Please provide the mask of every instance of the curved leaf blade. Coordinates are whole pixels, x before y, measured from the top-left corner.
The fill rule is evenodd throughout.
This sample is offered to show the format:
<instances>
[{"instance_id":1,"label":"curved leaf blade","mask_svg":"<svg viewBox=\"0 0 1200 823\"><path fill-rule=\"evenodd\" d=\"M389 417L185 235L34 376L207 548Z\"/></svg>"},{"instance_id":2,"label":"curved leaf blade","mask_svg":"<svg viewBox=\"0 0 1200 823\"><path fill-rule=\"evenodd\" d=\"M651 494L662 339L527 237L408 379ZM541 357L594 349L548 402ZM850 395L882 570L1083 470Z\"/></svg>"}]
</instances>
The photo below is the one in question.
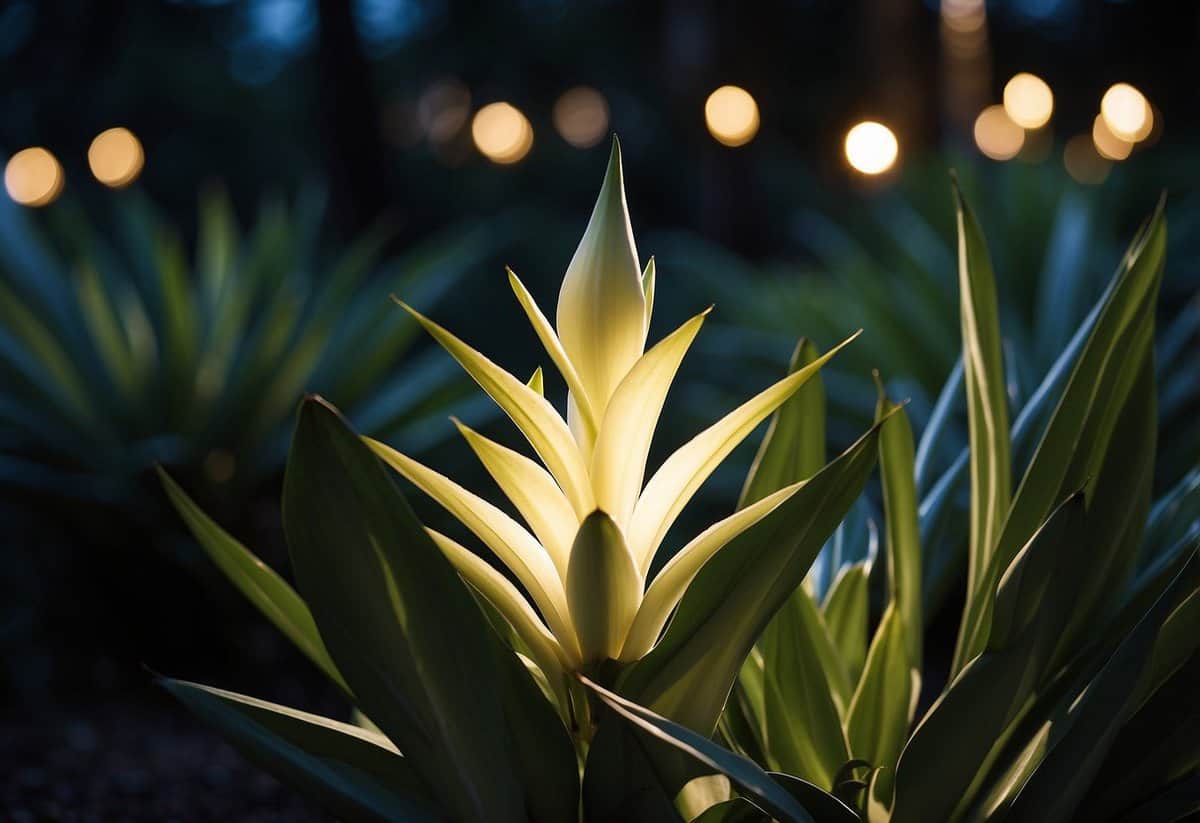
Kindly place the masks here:
<instances>
[{"instance_id":1,"label":"curved leaf blade","mask_svg":"<svg viewBox=\"0 0 1200 823\"><path fill-rule=\"evenodd\" d=\"M211 724L250 760L285 781L329 811L351 819L433 821L446 819L424 782L386 737L362 728L224 690L173 679L161 679L161 685L207 723Z\"/></svg>"}]
</instances>

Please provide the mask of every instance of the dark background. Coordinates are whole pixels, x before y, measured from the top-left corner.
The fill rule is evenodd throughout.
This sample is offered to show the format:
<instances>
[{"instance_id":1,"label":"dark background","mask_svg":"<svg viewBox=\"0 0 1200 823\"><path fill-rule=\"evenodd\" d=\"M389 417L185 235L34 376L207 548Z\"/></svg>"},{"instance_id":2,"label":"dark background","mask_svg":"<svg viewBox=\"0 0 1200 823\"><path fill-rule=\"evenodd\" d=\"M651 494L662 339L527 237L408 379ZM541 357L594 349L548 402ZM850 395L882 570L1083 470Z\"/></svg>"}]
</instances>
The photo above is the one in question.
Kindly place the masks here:
<instances>
[{"instance_id":1,"label":"dark background","mask_svg":"<svg viewBox=\"0 0 1200 823\"><path fill-rule=\"evenodd\" d=\"M583 214L589 206L604 148L572 149L552 130L549 112L559 93L581 83L603 92L611 108L610 126L624 141L638 227L691 227L756 257L792 252L780 227L804 196L843 196L856 182L841 158L840 142L849 124L866 117L886 122L897 132L906 163L947 145L969 149L973 113L998 99L1005 80L1020 70L1038 74L1057 92L1053 133L1059 140L1089 129L1103 91L1115 81L1133 82L1166 116L1159 156L1188 145L1197 127L1193 55L1198 35L1197 11L1188 3L1093 0L1014 0L988 3L988 46L966 115L948 103L957 72L948 71L939 40L938 4L934 0L762 3L514 2L274 0L86 3L53 1L5 3L0 27L2 148L46 145L65 163L71 193L90 199L108 196L88 175L83 160L88 142L100 129L123 123L141 137L149 159L140 184L180 217L195 207L195 190L207 180L222 180L246 209L269 190L291 191L315 177L331 183L338 225L349 233L386 211L396 215L402 244L463 215L489 214L515 201ZM468 136L432 147L412 121L422 91L449 77L469 88L472 107L506 99L529 115L535 132L534 150L517 167L494 167L471 149ZM716 144L703 128L703 101L713 88L728 83L745 87L758 99L763 123L757 140L735 151ZM1175 187L1188 183L1157 167L1150 183Z\"/></svg>"},{"instance_id":2,"label":"dark background","mask_svg":"<svg viewBox=\"0 0 1200 823\"><path fill-rule=\"evenodd\" d=\"M513 264L547 309L592 205L609 147L573 148L552 127L553 102L568 88L587 84L604 94L623 147L630 208L641 255L659 252L660 333L717 297L670 253L679 237L701 236L760 276L828 267L821 221L850 222L865 213L898 215L900 202L913 202L948 249L954 234L946 168L957 167L989 233L1018 228L1009 238L991 236L993 247L1044 240L1036 214L1021 228L1007 195L1034 178L1095 201L1112 217L1102 242L1119 249L1165 189L1172 203L1189 204L1198 179L1196 69L1200 11L1193 3L1126 0L1016 0L987 3L986 47L965 62L950 55L935 0L815 0L792 2L467 2L463 0L0 1L0 156L37 144L53 151L65 169L64 202L102 218L121 198L148 197L180 226L184 244L193 244L199 191L220 183L247 223L269 194L293 199L305 186L324 185L330 198L324 244L337 248L382 219L393 229L385 252L399 253L444 228L519 213L510 238L460 283L438 316L518 374L537 364L533 342L506 292L502 264ZM55 496L4 491L6 591L35 592L33 613L1 620L5 676L0 685L0 804L21 819L300 819L312 813L242 761L154 690L152 669L335 715L344 710L330 689L210 569L171 552L186 536L165 518L129 531L101 503L67 510ZM1065 176L1061 151L1066 138L1089 131L1104 90L1122 80L1146 93L1166 127L1098 186L1082 186ZM421 96L450 80L470 91L470 112L499 99L518 106L533 124L531 153L512 167L490 163L471 144L469 122L441 141L420 130ZM1005 81L1020 70L1047 80L1056 95L1046 151L999 164L981 156L970 135L975 113L1000 99ZM130 191L109 191L90 177L86 149L99 130L130 127L145 147L146 167ZM762 123L755 140L737 149L719 145L704 128L703 101L720 84L741 85L757 99ZM846 129L860 119L883 120L898 134L901 155L896 170L873 180L852 171L841 152ZM278 568L286 568L277 515L277 474L246 499L231 528ZM913 380L915 419L920 424L921 391L936 387L950 363L934 357ZM683 375L690 384L738 382L737 366L725 360L712 372L693 364ZM138 504L156 512L165 508L152 483ZM724 256L700 258L718 281ZM886 259L870 276L902 276ZM866 394L847 394L870 416L869 382ZM1020 277L1021 254L1010 250L1009 272ZM1104 245L1102 278L1118 260ZM1193 293L1168 291L1168 301L1181 306ZM58 203L30 217L51 221ZM787 352L769 348L769 359L782 364Z\"/></svg>"}]
</instances>

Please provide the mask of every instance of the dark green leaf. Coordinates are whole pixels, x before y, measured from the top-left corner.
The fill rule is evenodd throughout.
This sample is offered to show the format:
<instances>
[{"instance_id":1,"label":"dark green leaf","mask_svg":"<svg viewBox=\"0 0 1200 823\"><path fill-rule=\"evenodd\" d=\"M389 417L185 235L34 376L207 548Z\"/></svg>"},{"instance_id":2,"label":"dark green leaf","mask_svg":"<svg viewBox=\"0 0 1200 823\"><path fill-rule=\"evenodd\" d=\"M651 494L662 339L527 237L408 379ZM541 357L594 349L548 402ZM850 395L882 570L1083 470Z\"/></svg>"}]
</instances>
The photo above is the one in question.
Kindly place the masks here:
<instances>
[{"instance_id":1,"label":"dark green leaf","mask_svg":"<svg viewBox=\"0 0 1200 823\"><path fill-rule=\"evenodd\" d=\"M689 727L711 732L724 705L731 686L753 644L769 620L801 582L815 556L863 488L874 462L878 429L877 425L817 474L784 503L729 544L702 568L680 603L675 616L655 650L634 665L621 687L625 693Z\"/></svg>"},{"instance_id":2,"label":"dark green leaf","mask_svg":"<svg viewBox=\"0 0 1200 823\"><path fill-rule=\"evenodd\" d=\"M1078 488L1093 488L1117 420L1142 366L1141 349L1153 329L1153 310L1165 255L1166 229L1162 203L1127 252L1059 402L1017 492L981 585L972 590L988 591L1015 554L1050 511L1067 494ZM972 597L965 610L953 669L957 672L987 644L991 597Z\"/></svg>"},{"instance_id":3,"label":"dark green leaf","mask_svg":"<svg viewBox=\"0 0 1200 823\"><path fill-rule=\"evenodd\" d=\"M852 754L876 766L892 771L906 740L920 690L920 671L912 667L905 641L906 626L894 604L887 609L874 637L863 672L847 713L846 728Z\"/></svg>"},{"instance_id":4,"label":"dark green leaf","mask_svg":"<svg viewBox=\"0 0 1200 823\"><path fill-rule=\"evenodd\" d=\"M708 738L669 720L586 679L581 678L609 709L652 739L665 743L706 767L727 776L743 796L782 823L813 823L813 818L800 802L751 761L719 746Z\"/></svg>"},{"instance_id":5,"label":"dark green leaf","mask_svg":"<svg viewBox=\"0 0 1200 823\"><path fill-rule=\"evenodd\" d=\"M788 772L825 788L831 788L836 770L852 756L842 727L842 712L851 699L848 677L819 612L807 591L800 587L782 606L759 641L764 667L764 702L767 748L771 763Z\"/></svg>"},{"instance_id":6,"label":"dark green leaf","mask_svg":"<svg viewBox=\"0 0 1200 823\"><path fill-rule=\"evenodd\" d=\"M345 692L349 690L329 655L307 605L287 582L207 516L160 466L158 474L168 497L200 545L217 566L254 606L258 609L311 660Z\"/></svg>"},{"instance_id":7,"label":"dark green leaf","mask_svg":"<svg viewBox=\"0 0 1200 823\"><path fill-rule=\"evenodd\" d=\"M830 635L852 683L856 683L861 675L867 654L868 616L868 567L866 563L856 563L844 568L834 583L823 608L823 616Z\"/></svg>"},{"instance_id":8,"label":"dark green leaf","mask_svg":"<svg viewBox=\"0 0 1200 823\"><path fill-rule=\"evenodd\" d=\"M815 785L792 775L770 772L769 776L800 801L819 823L860 823L859 815L847 804Z\"/></svg>"},{"instance_id":9,"label":"dark green leaf","mask_svg":"<svg viewBox=\"0 0 1200 823\"><path fill-rule=\"evenodd\" d=\"M969 802L976 774L1000 736L1045 674L1043 669L1068 619L1078 583L1078 569L1088 546L1077 539L1083 512L1083 495L1077 494L1068 499L1020 552L1002 580L996 598L994 629L986 651L972 660L927 713L906 744L897 766L891 823L904 823L947 819L956 808Z\"/></svg>"},{"instance_id":10,"label":"dark green leaf","mask_svg":"<svg viewBox=\"0 0 1200 823\"><path fill-rule=\"evenodd\" d=\"M413 821L445 820L424 781L383 735L354 726L230 692L184 681L164 679L162 685L200 717L215 727L253 762L280 778L334 814L352 820Z\"/></svg>"},{"instance_id":11,"label":"dark green leaf","mask_svg":"<svg viewBox=\"0 0 1200 823\"><path fill-rule=\"evenodd\" d=\"M380 462L328 404L311 398L302 406L285 478L284 523L297 580L331 656L355 695L358 706L407 754L445 808L463 819L524 821L534 809L525 795L540 792L557 799L559 808L575 808L573 785L532 785L521 778L545 770L514 755L511 708L505 706L504 691L509 681L538 694L532 680L510 680L497 664L498 640L447 560L429 538ZM540 756L553 758L560 749L547 743ZM553 713L549 703L542 701L543 711Z\"/></svg>"},{"instance_id":12,"label":"dark green leaf","mask_svg":"<svg viewBox=\"0 0 1200 823\"><path fill-rule=\"evenodd\" d=\"M1079 698L1073 701L1064 715L1051 724L1046 755L1021 789L1010 809L1012 819L1022 821L1052 821L1068 819L1088 791L1121 726L1136 707L1141 694L1151 679L1148 665L1162 625L1181 602L1195 595L1200 588L1200 555L1194 555L1179 575L1121 644Z\"/></svg>"},{"instance_id":13,"label":"dark green leaf","mask_svg":"<svg viewBox=\"0 0 1200 823\"><path fill-rule=\"evenodd\" d=\"M999 318L994 277L982 231L954 181L954 193L957 207L958 261L964 373L969 429L971 492L967 595L968 602L992 597L987 569L1008 509L1011 492L1011 462L1007 403Z\"/></svg>"},{"instance_id":14,"label":"dark green leaf","mask_svg":"<svg viewBox=\"0 0 1200 823\"><path fill-rule=\"evenodd\" d=\"M882 421L879 441L890 593L897 610L897 618L904 623L901 633L904 638L909 667L917 671L921 670L923 625L921 591L922 583L921 550L914 471L914 451L912 431L904 407L889 401L876 374L879 393L876 418Z\"/></svg>"},{"instance_id":15,"label":"dark green leaf","mask_svg":"<svg viewBox=\"0 0 1200 823\"><path fill-rule=\"evenodd\" d=\"M812 476L825 465L825 390L819 373L803 384L773 415L766 433L747 476L738 504L739 510L786 486ZM788 374L794 373L817 360L821 353L811 341L803 337L797 345L789 364Z\"/></svg>"}]
</instances>

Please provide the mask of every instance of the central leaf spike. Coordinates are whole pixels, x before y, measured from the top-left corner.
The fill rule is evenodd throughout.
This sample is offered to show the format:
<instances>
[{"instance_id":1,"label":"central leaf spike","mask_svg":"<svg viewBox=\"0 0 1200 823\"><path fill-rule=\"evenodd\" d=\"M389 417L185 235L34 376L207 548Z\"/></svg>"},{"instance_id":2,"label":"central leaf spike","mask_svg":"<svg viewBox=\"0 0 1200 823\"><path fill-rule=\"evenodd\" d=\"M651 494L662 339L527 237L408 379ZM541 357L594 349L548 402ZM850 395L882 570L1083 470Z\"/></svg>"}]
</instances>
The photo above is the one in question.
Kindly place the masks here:
<instances>
[{"instance_id":1,"label":"central leaf spike","mask_svg":"<svg viewBox=\"0 0 1200 823\"><path fill-rule=\"evenodd\" d=\"M560 292L557 310L557 330L563 346L578 373L594 414L600 419L613 392L643 351L646 332L646 305L639 262L626 203L619 141L614 137L609 162L603 184L584 235L567 269Z\"/></svg>"}]
</instances>

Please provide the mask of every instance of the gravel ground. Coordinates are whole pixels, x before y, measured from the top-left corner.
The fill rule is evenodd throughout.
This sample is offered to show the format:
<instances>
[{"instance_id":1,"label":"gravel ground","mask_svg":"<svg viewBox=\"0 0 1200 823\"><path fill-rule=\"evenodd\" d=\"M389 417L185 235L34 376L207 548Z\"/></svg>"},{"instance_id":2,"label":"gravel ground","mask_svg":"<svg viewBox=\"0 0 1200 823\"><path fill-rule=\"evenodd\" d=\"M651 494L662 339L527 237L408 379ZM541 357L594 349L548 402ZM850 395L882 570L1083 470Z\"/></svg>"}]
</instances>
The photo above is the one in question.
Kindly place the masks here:
<instances>
[{"instance_id":1,"label":"gravel ground","mask_svg":"<svg viewBox=\"0 0 1200 823\"><path fill-rule=\"evenodd\" d=\"M32 716L0 716L0 820L21 822L60 821L74 823L113 821L321 821L330 819L268 775L255 768L183 710L162 700L126 699L89 707L56 709Z\"/></svg>"}]
</instances>

